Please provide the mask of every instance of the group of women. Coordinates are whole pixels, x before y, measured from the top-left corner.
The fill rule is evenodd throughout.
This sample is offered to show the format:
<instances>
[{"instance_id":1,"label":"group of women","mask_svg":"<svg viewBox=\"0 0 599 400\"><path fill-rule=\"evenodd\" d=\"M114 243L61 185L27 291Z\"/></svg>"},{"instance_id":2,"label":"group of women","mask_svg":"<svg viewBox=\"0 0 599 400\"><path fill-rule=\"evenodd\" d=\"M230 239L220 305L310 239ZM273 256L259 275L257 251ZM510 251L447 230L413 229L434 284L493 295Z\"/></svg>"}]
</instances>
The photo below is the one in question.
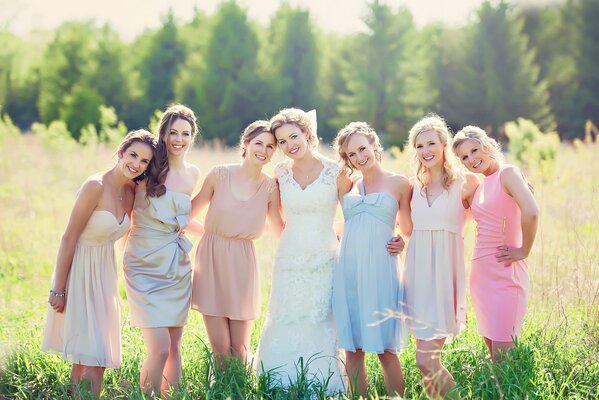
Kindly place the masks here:
<instances>
[{"instance_id":1,"label":"group of women","mask_svg":"<svg viewBox=\"0 0 599 400\"><path fill-rule=\"evenodd\" d=\"M268 121L255 121L241 134L242 162L216 166L206 176L197 195L192 196L201 174L185 158L197 132L195 116L189 108L177 104L163 112L157 139L145 130L128 133L117 151L118 161L113 169L91 176L81 188L61 242L49 297L49 308L42 350L58 352L73 363L72 382L87 380L93 393L100 394L104 369L120 365L120 321L114 241L128 233L124 257L124 269L131 324L141 329L148 352L140 371L140 385L145 392L164 393L177 386L181 377L181 338L190 307L201 312L218 368L231 356L254 364L258 372L269 372L282 387L292 384L302 375L325 382L331 394L348 389L353 393L366 396L365 352L378 354L388 392L403 395L403 377L397 351L405 347L408 331L416 337L416 360L430 397L443 396L455 386L451 373L440 363L441 348L464 329L466 322L464 249L462 231L469 208L478 225L469 286L479 331L494 357L512 347L519 334L526 307L529 281L525 261L535 237L538 213L530 188L516 166L504 164L499 145L478 127L465 127L452 139L444 120L432 114L422 119L410 130L409 142L416 174L411 180L381 167L382 149L377 133L364 122L351 122L336 137L339 163L318 154L315 116L298 109L284 109ZM256 356L249 351L252 321L258 317L261 303L259 277L253 243L267 225L280 240L273 264L271 296ZM262 172L278 146L288 159L275 167L275 178ZM201 234L193 268L189 256L192 245L186 234ZM345 219L343 232L335 229L334 220L339 203ZM405 265L399 265L397 256L409 236ZM203 225L194 220L208 206ZM345 349L345 366L337 352ZM394 236L397 223L402 236ZM458 158L469 172L458 166ZM484 175L482 183L475 174Z\"/></svg>"}]
</instances>

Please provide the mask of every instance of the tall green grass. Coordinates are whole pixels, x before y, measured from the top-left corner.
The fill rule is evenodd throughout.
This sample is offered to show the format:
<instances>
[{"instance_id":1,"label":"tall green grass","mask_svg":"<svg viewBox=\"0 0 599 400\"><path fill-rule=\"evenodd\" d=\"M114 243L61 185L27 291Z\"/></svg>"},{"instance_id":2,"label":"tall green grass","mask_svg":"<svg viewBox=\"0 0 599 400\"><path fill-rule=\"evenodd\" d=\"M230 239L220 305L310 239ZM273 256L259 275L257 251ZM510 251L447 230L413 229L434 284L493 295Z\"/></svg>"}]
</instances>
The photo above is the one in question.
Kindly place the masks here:
<instances>
[{"instance_id":1,"label":"tall green grass","mask_svg":"<svg viewBox=\"0 0 599 400\"><path fill-rule=\"evenodd\" d=\"M552 168L529 166L526 172L533 184L542 214L538 237L529 260L531 280L531 299L520 342L504 363L494 365L488 361L486 348L475 330L475 321L471 312L467 331L446 347L441 359L457 380L456 397L478 399L520 398L541 399L599 398L599 159L599 143L576 142L571 145L561 145ZM8 135L0 134L0 398L68 398L70 365L57 356L41 353L39 349L45 320L47 294L57 248L79 185L93 172L111 167L113 151L100 145L83 147L73 143L57 146L33 136ZM232 362L222 371L216 370L209 350L207 335L198 313L191 310L183 341L184 378L180 389L172 393L173 398L266 398L325 398L325 383L311 380L299 371L298 384L290 388L272 387L277 371L258 377L240 363ZM129 324L122 278L119 286L123 304L123 363L120 369L107 370L103 398L143 398L138 382L139 370L145 351L140 332ZM262 315L265 314L270 291L271 261L277 244L269 233L256 242L262 280ZM412 342L410 347L400 356L406 381L406 398L425 398ZM205 173L215 164L238 161L237 152L226 149L193 149L189 159ZM367 355L369 393L374 398L386 397L382 375L376 356ZM407 155L397 150L385 155L385 167L409 175ZM262 317L254 324L251 343L255 352L263 322ZM466 231L467 253L471 252L474 234L471 224ZM84 399L92 396L81 387L74 390Z\"/></svg>"}]
</instances>

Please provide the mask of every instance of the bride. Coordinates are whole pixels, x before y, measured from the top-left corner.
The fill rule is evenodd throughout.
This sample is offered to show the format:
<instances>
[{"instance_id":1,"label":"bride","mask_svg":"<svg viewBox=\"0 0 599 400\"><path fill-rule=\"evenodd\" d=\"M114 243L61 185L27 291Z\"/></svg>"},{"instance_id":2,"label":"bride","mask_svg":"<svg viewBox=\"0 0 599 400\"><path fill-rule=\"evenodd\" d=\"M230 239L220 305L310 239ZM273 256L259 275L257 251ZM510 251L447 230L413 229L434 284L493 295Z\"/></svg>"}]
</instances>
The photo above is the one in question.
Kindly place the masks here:
<instances>
[{"instance_id":1,"label":"bride","mask_svg":"<svg viewBox=\"0 0 599 400\"><path fill-rule=\"evenodd\" d=\"M331 307L333 273L338 244L333 225L339 199L351 189L351 182L345 174L340 174L340 168L338 164L319 155L315 150L317 144L315 111L307 113L299 109L289 108L281 111L271 119L271 130L275 135L279 146L289 159L275 166L275 174L278 181L286 224L274 259L270 302L256 357L258 372L271 372L274 384L285 386L293 385L302 374L312 383L318 382L327 388L328 394L343 391L342 366L337 347L337 336ZM403 247L403 241L390 241L390 252L396 255Z\"/></svg>"}]
</instances>

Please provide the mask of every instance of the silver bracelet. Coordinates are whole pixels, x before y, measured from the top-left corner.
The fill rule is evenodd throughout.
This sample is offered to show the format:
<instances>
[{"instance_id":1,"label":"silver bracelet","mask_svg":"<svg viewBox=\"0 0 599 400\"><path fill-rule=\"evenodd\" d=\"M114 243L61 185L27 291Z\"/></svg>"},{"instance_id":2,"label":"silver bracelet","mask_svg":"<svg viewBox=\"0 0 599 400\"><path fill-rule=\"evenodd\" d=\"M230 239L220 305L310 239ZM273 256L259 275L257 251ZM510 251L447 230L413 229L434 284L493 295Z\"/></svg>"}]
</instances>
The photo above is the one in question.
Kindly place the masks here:
<instances>
[{"instance_id":1,"label":"silver bracelet","mask_svg":"<svg viewBox=\"0 0 599 400\"><path fill-rule=\"evenodd\" d=\"M50 291L50 295L56 297L63 297L65 296L65 292L57 292L51 289Z\"/></svg>"}]
</instances>

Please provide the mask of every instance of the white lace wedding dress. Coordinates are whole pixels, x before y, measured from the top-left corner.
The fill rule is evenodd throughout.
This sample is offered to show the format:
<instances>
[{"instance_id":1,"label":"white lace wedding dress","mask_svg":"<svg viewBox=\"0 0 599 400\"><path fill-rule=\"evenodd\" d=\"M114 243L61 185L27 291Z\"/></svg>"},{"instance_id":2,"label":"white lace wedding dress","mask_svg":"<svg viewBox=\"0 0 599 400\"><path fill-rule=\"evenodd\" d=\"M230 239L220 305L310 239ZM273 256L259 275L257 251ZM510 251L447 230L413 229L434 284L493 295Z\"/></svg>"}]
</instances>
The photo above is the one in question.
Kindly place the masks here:
<instances>
[{"instance_id":1,"label":"white lace wedding dress","mask_svg":"<svg viewBox=\"0 0 599 400\"><path fill-rule=\"evenodd\" d=\"M330 160L321 160L324 167L319 177L303 190L295 180L291 169L292 161L288 160L276 166L275 171L279 184L286 225L281 237L273 265L272 286L269 306L256 356L258 372L271 371L276 383L283 386L295 384L300 371L305 370L308 379L326 382L329 394L344 389L341 373L342 369L337 346L337 335L332 314L332 277L338 245L333 228L338 199L336 183L340 167Z\"/></svg>"}]
</instances>

